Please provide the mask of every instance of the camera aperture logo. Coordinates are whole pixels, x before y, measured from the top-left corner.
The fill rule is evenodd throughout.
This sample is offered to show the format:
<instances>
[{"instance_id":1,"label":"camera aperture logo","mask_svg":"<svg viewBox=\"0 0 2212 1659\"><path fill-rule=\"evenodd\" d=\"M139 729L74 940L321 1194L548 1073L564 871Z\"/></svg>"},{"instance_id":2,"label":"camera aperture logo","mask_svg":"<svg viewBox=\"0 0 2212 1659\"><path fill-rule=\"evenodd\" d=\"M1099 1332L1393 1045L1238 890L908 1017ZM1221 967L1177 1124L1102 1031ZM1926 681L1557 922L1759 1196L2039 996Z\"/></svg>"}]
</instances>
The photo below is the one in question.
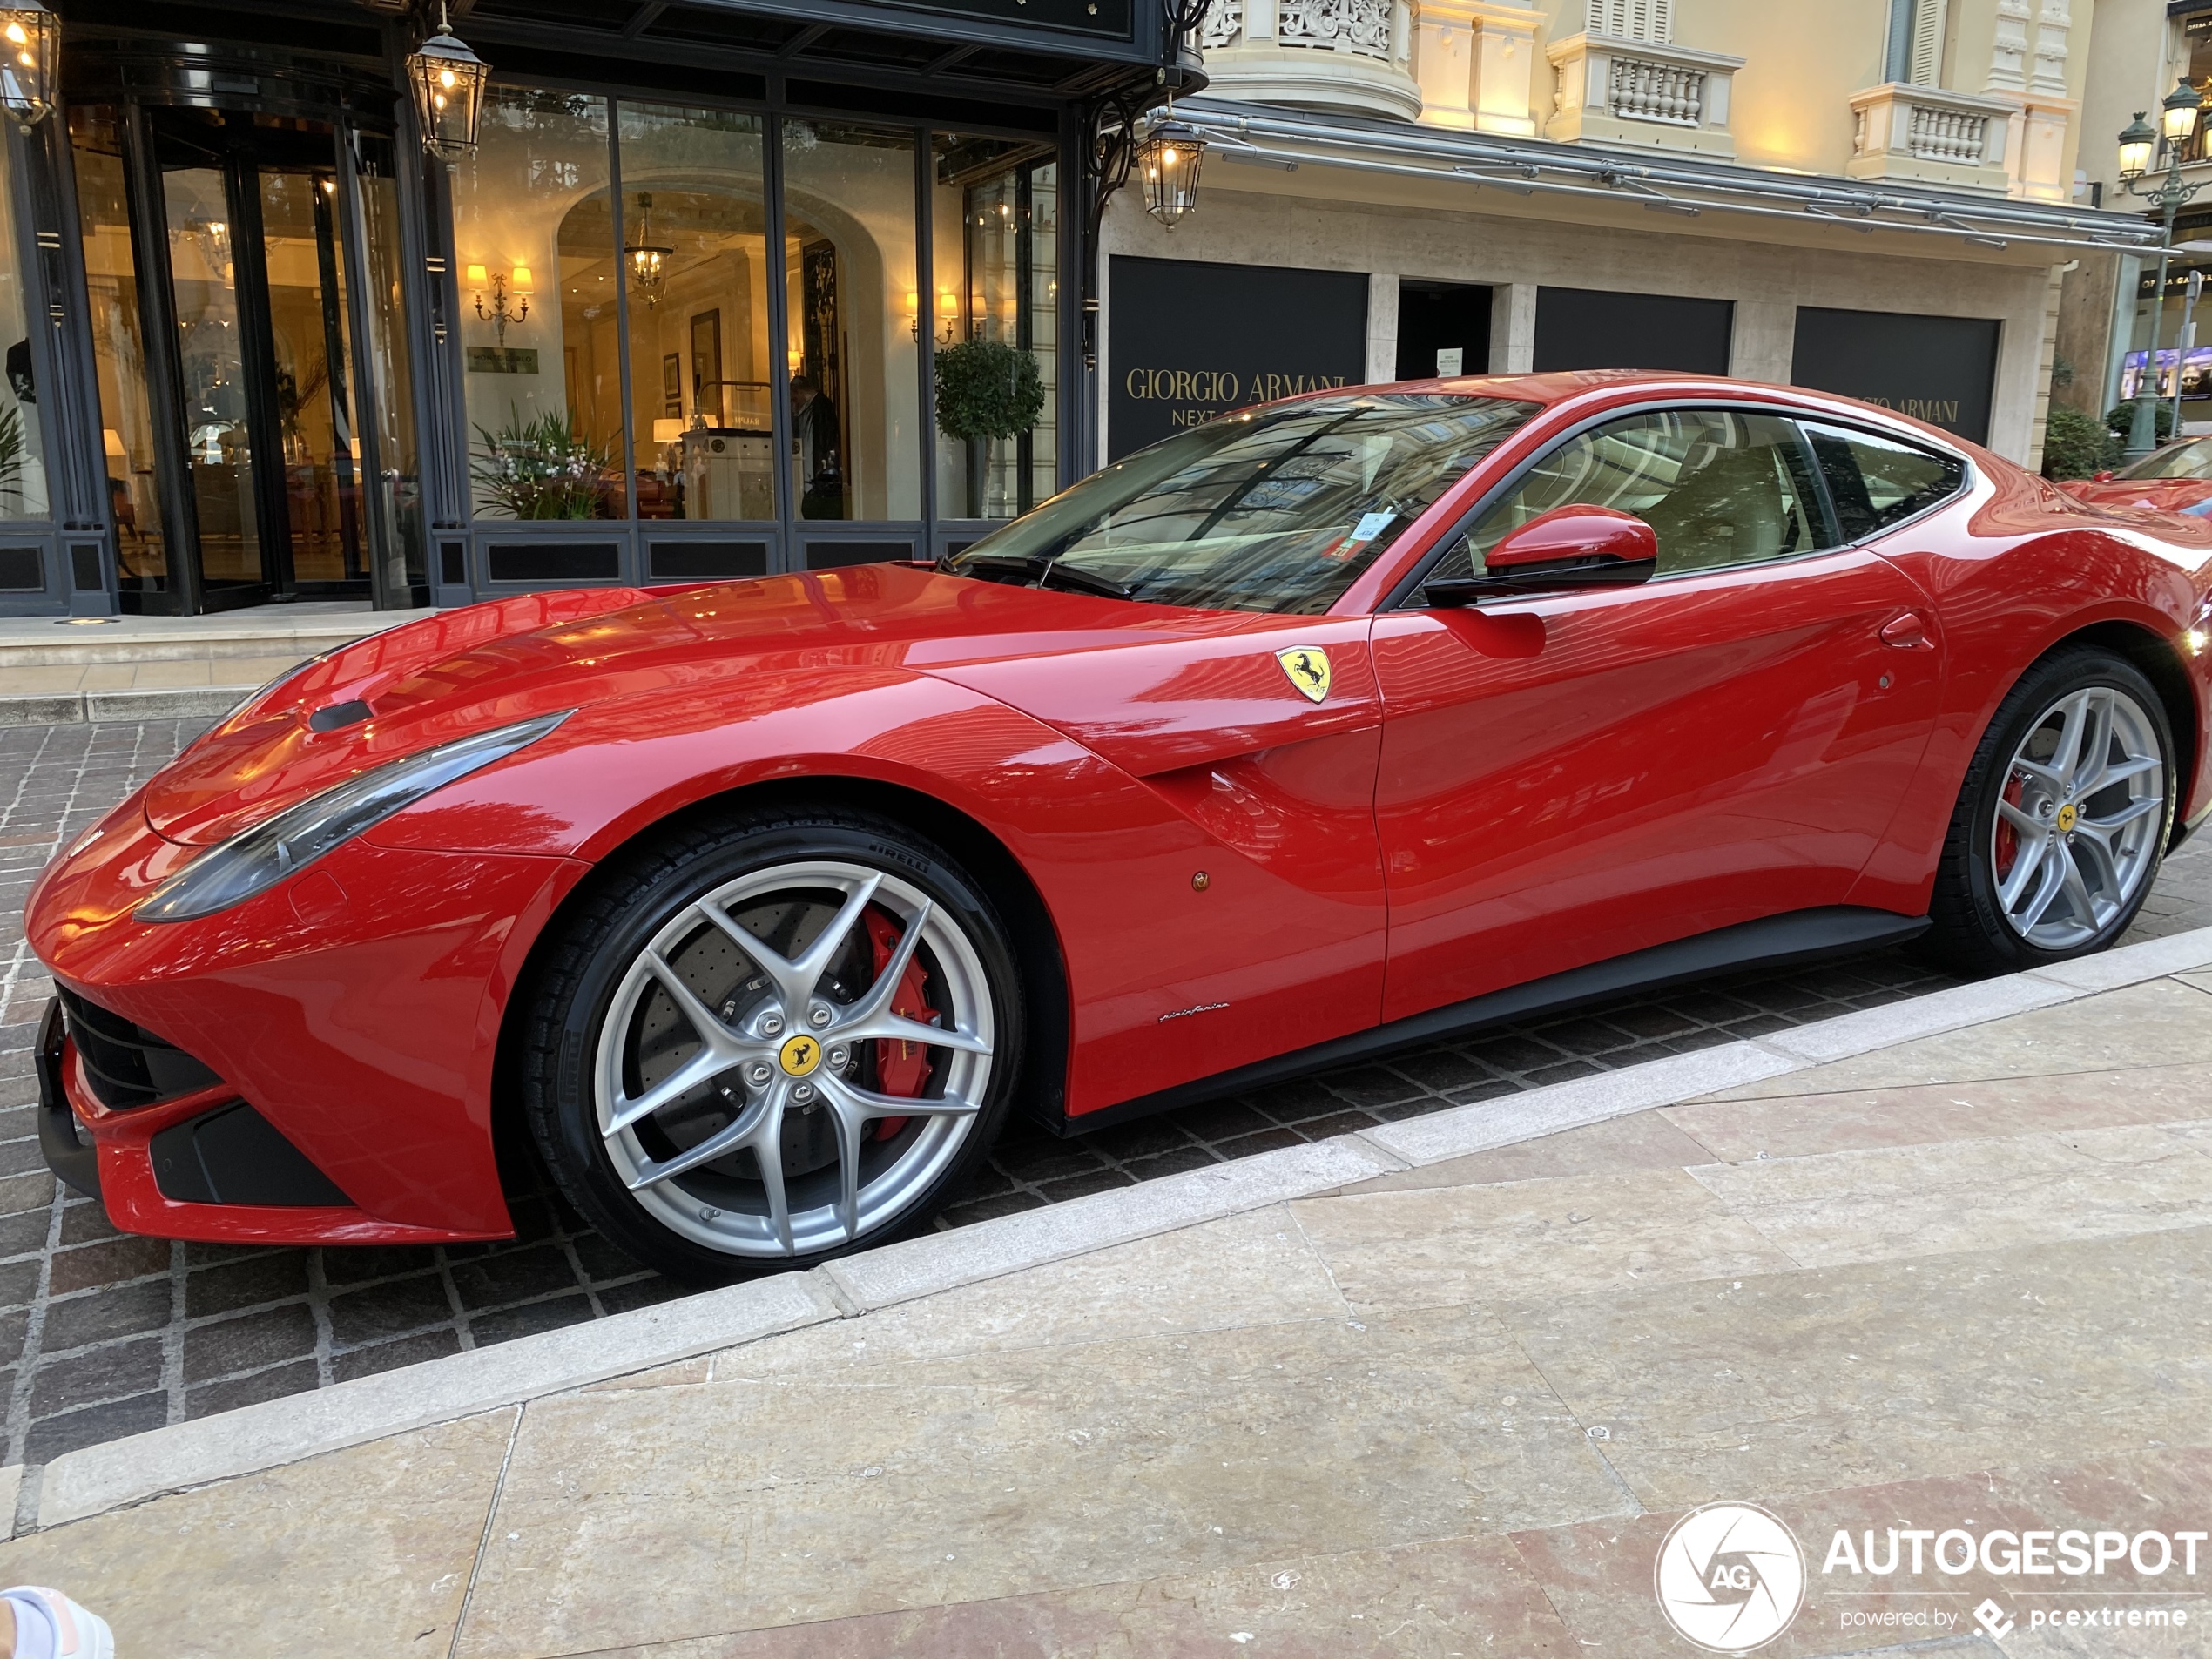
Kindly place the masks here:
<instances>
[{"instance_id":1,"label":"camera aperture logo","mask_svg":"<svg viewBox=\"0 0 2212 1659\"><path fill-rule=\"evenodd\" d=\"M1655 1590L1662 1612L1676 1631L1689 1642L1709 1651L1727 1654L1747 1653L1772 1641L1787 1629L1804 1605L1806 1575L1806 1561L1792 1533L1777 1516L1757 1506L1723 1501L1704 1506L1682 1517L1663 1540L1655 1566Z\"/></svg>"}]
</instances>

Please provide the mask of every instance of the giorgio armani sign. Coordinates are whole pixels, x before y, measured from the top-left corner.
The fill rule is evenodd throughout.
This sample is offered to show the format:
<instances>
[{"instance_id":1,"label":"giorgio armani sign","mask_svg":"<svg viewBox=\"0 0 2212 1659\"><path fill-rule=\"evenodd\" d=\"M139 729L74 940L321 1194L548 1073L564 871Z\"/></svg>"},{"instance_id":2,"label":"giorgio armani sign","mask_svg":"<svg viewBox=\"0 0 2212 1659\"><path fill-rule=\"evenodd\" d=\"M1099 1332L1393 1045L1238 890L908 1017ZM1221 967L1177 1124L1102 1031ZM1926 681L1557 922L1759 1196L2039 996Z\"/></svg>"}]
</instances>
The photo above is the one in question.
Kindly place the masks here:
<instances>
[{"instance_id":1,"label":"giorgio armani sign","mask_svg":"<svg viewBox=\"0 0 2212 1659\"><path fill-rule=\"evenodd\" d=\"M1246 405L1317 389L1362 383L1366 377L1367 277L1356 273L1116 256L1111 261L1107 347L1109 459Z\"/></svg>"},{"instance_id":2,"label":"giorgio armani sign","mask_svg":"<svg viewBox=\"0 0 2212 1659\"><path fill-rule=\"evenodd\" d=\"M1865 400L1979 442L1987 439L2000 324L1991 319L1955 318L1815 307L1797 308L1791 378L1794 383Z\"/></svg>"}]
</instances>

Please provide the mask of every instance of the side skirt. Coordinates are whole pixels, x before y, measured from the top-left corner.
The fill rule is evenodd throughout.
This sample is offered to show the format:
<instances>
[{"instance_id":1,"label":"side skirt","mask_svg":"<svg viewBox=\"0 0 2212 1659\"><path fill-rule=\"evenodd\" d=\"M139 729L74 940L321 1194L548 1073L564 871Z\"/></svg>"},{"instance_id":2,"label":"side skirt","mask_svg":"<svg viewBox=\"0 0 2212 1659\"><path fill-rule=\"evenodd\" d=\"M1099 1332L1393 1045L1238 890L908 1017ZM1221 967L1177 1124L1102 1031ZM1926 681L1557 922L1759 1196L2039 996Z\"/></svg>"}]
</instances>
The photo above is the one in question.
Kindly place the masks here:
<instances>
[{"instance_id":1,"label":"side skirt","mask_svg":"<svg viewBox=\"0 0 2212 1659\"><path fill-rule=\"evenodd\" d=\"M1046 1123L1055 1134L1071 1137L1150 1115L1241 1093L1309 1074L1376 1058L1445 1038L1750 968L1782 968L1901 944L1926 931L1931 921L1858 907L1839 906L1800 910L1722 928L1484 995L1093 1111Z\"/></svg>"}]
</instances>

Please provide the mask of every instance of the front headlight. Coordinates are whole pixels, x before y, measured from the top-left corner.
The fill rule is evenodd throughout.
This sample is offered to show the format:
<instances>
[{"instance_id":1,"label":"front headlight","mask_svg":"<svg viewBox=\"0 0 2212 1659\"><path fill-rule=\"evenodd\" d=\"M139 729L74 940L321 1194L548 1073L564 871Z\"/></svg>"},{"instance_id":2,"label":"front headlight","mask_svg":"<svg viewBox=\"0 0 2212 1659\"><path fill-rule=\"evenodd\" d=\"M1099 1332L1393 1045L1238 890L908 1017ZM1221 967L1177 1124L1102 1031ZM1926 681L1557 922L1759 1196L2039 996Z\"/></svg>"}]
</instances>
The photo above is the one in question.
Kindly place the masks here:
<instances>
[{"instance_id":1,"label":"front headlight","mask_svg":"<svg viewBox=\"0 0 2212 1659\"><path fill-rule=\"evenodd\" d=\"M573 711L564 711L462 738L375 767L285 811L202 853L135 910L135 919L150 923L200 918L235 906L282 880L330 850L443 786L515 752L554 731Z\"/></svg>"}]
</instances>

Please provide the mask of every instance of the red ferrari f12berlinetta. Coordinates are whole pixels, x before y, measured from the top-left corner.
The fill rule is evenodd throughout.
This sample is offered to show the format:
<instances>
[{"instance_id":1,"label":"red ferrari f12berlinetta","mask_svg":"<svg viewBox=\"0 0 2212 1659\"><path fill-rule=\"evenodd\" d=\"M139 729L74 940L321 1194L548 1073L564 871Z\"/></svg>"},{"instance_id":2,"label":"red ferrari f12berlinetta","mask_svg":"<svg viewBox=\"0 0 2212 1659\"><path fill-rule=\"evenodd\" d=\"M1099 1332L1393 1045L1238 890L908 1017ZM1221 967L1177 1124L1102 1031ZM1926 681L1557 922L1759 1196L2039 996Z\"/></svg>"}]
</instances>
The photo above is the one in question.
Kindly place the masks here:
<instances>
[{"instance_id":1,"label":"red ferrari f12berlinetta","mask_svg":"<svg viewBox=\"0 0 2212 1659\"><path fill-rule=\"evenodd\" d=\"M1018 1109L1065 1133L1609 992L1911 939L1972 971L2019 968L2102 948L2129 926L2167 851L2207 812L2209 525L2085 504L1976 446L1857 402L1799 390L1679 375L1559 373L1340 390L1240 411L1132 455L936 564L879 564L691 587L536 593L423 617L308 663L240 707L54 860L30 897L28 936L60 988L39 1043L47 1157L127 1231L206 1240L386 1244L499 1238L511 1231L494 1153L527 1141L578 1210L637 1259L694 1280L819 1260L924 1224Z\"/></svg>"}]
</instances>

